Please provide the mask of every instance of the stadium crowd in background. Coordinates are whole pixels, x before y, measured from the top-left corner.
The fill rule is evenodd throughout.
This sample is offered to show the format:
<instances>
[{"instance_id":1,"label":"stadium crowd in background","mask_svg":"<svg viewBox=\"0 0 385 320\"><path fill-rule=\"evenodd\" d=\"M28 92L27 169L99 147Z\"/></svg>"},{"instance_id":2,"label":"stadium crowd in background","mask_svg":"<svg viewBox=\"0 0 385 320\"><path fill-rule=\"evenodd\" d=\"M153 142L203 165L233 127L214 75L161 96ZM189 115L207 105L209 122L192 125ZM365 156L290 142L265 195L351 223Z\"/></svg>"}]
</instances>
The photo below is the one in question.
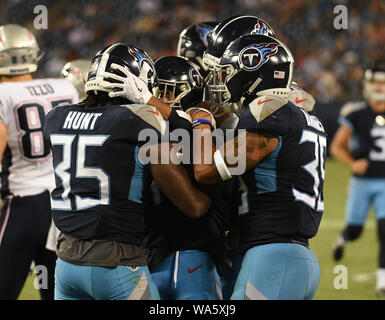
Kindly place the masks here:
<instances>
[{"instance_id":1,"label":"stadium crowd in background","mask_svg":"<svg viewBox=\"0 0 385 320\"><path fill-rule=\"evenodd\" d=\"M332 26L336 15L332 9L341 2L331 1L279 0L275 1L227 0L213 2L204 0L167 0L113 1L109 2L97 0L63 1L28 1L28 11L25 3L17 0L3 1L0 11L0 24L9 23L18 23L32 28L34 18L33 7L39 4L47 5L49 21L47 30L36 30L35 34L40 40L42 49L48 48L42 61L40 75L56 76L66 61L77 59L90 59L100 47L120 41L136 44L145 48L153 59L166 55L175 54L179 33L187 26L200 21L220 20L230 15L245 14L257 15L267 21L277 33L277 38L288 44L296 59L295 80L321 103L326 103L335 99L351 99L360 98L363 72L369 62L375 60L384 53L383 44L385 40L385 3L380 0L360 1L352 0L342 2L349 7L348 29L337 30Z\"/></svg>"},{"instance_id":2,"label":"stadium crowd in background","mask_svg":"<svg viewBox=\"0 0 385 320\"><path fill-rule=\"evenodd\" d=\"M222 21L221 28L216 28L203 59L211 77L205 84L210 99L212 115L208 110L197 107L193 107L185 111L187 117L192 119L191 129L198 130L210 128L214 130L219 121L220 116L213 111L216 104L239 111L239 122L236 129L246 129L249 141L253 141L254 146L259 138L262 142L258 146L256 153L250 147L249 143L247 168L269 170L270 160L274 163L274 175L276 184L286 180L281 178L286 176L291 171L281 164L288 164L291 160L280 160L289 153L280 150L295 150L299 148L306 149L306 153L302 151L297 154L302 154L301 163L314 155L317 165L312 167L308 165L299 165L297 157L292 157L293 161L306 171L305 176L297 181L309 181L306 191L314 192L314 196L308 196L308 192L297 191L293 186L289 189L290 200L296 203L295 212L303 214L304 219L292 219L290 223L285 223L287 209L281 210L283 215L279 225L273 223L266 227L262 221L265 217L262 215L261 221L255 221L252 214L242 220L247 229L241 231L242 236L240 241L242 250L248 250L244 257L240 274L236 283L232 298L236 300L240 298L250 299L295 297L301 299L312 299L319 282L319 268L317 259L314 255L308 256L308 239L313 237L317 232L324 207L323 202L323 186L327 139L325 132L332 133L314 116L309 116L307 112L313 111L314 98L310 110L305 104L297 105L309 98L301 99L306 92L296 86L297 83L304 89L313 94L320 104L321 108L326 104L340 107L343 100L362 99L362 84L363 72L372 62L384 57L383 45L385 37L385 24L380 18L385 11L385 5L378 0L370 0L364 8L358 1L346 1L349 5L349 30L337 30L333 22L335 15L332 10L337 4L333 1L325 1L317 3L313 3L302 0L280 1L271 2L265 1L256 2L249 0L239 0L234 3L226 0L215 3L207 3L201 0L190 1L145 0L136 2L122 0L108 3L97 0L70 2L48 0L43 3L49 10L49 27L39 31L34 23L34 6L42 4L34 0L31 0L28 5L19 0L8 0L0 12L0 16L6 16L7 22L0 19L0 23L19 23L34 31L40 39L40 47L45 54L39 69L36 73L37 78L57 77L69 68L62 65L71 60L74 68L76 59L84 59L85 65L89 66L89 60L100 48L105 47L107 55L100 51L94 59L85 86L85 92L87 96L86 100L76 107L84 108L106 106L112 103L119 105L129 102L137 104L147 104L157 109L146 110L175 125L176 110L169 105L167 98L162 102L157 95L160 89L153 90L152 84L158 82L153 79L158 72L151 72L156 67L151 58L158 62L157 58L176 54L178 37L183 28L199 21ZM249 274L250 261L268 261L272 260L256 258L259 249L272 244L279 244L283 247L294 247L303 251L296 253L296 258L292 265L297 274L308 275L307 287L299 288L298 293L294 292L293 287L300 287L287 283L282 291L272 289L270 278L267 274L272 270L267 262L266 270L262 268L262 273ZM58 209L60 218L56 221L62 222L68 218L63 219L63 208L75 217L70 228L65 224L59 228L63 234L68 233L71 242L73 234L77 240L74 230L78 228L77 216L75 212L103 205L110 205L110 196L109 192L97 194L92 198L84 198L76 196L73 204L67 192L65 199L66 189L59 184L51 195L51 201L53 212ZM248 191L247 200L247 213L252 213L261 218L261 213L270 212L264 206L271 208L269 197L262 196L258 201L250 196L255 190L255 195L267 193L274 196L284 194L285 187L274 185L265 189L258 182L267 180L265 174L258 177L257 170L249 176L244 173L239 181L245 178ZM226 35L234 36L234 29L240 34L240 29L237 24L226 33L226 27L232 24L223 18L237 13L254 15L258 15L267 20L277 32L274 40L274 34L269 34L270 26L260 21L252 23L252 34L247 31L242 35L238 34L235 41L229 36L227 49L225 53L220 50ZM224 159L218 162L218 152L214 152L213 156L215 165L211 167L212 171L202 171L200 167L193 175L198 183L209 184L222 180L228 180L232 177L229 172ZM280 110L274 118L280 117L281 120L290 116L291 121L282 121L278 123L293 123L292 116L300 114L301 123L297 123L303 130L301 134L276 125L276 120L269 122L262 117L265 112L258 113L250 111L254 106L267 103L261 107L266 109L286 107L285 111ZM52 150L56 175L64 181L63 172L58 163L62 157L62 162L69 161L76 164L77 170L85 165L85 148L83 152L83 162L79 162L79 147L71 160L64 160L65 149L61 150ZM170 260L165 268L168 272L169 278L173 277L174 289L177 284L178 268L183 263L179 259L179 250L187 250L183 247L172 251L177 250L175 256L171 256ZM51 120L46 122L45 128L46 138L51 141L53 146L63 144L58 140L54 140L58 137L55 121L64 117L51 117ZM129 200L143 205L141 197L143 180L138 184L130 182ZM140 294L135 289L128 295L132 298L150 298L147 285L140 285ZM68 292L57 279L56 288L61 289L55 293L57 299L72 297L72 289ZM149 270L155 277L155 272L147 269L143 255L141 263L117 264L130 266L145 266L145 271L136 277L149 276ZM253 67L255 53L250 55L251 44L256 45L258 41L257 49L261 57L257 68ZM4 64L10 60L12 64L27 58L5 55L0 56L0 62ZM227 222L223 222L214 232L223 246L222 238ZM138 61L138 69L128 71L118 64L122 58L125 65L133 66L131 59ZM141 171L139 180L143 173L140 161L133 157L132 165L135 169L134 176L138 177L137 170ZM212 295L219 297L219 278L215 277L212 288ZM60 269L62 279L77 272L65 270L57 267L56 280ZM93 237L81 235L78 239L82 245L91 238L96 241L100 240L98 235ZM296 265L298 257L303 255L305 264L302 274ZM0 44L6 47L8 39L19 38L8 36L5 31L0 38ZM188 69L188 73L194 84L196 80L203 91L203 81L193 76L192 70ZM69 175L75 179L96 177L88 174L79 177L77 172ZM283 276L288 268L286 262L276 261L275 266L286 266L282 272ZM192 269L184 268L190 274L202 267L203 263ZM290 230L291 223L295 224L301 221L297 231ZM376 117L376 123L382 127L384 116ZM76 184L72 180L69 184L69 190L76 190ZM163 91L165 98L172 94L166 86ZM146 48L150 56L141 49L132 45L134 43ZM61 239L57 244L57 254L67 244L60 246ZM73 129L77 132L78 128L58 125L62 129ZM251 230L250 225L254 225L258 228L248 234L245 230ZM139 144L134 146L132 155L135 155L139 148ZM277 45L281 48L279 54L272 51ZM143 61L148 61L150 70L143 67ZM100 263L92 267L106 266L103 258ZM68 111L68 107L62 106L54 109ZM267 145L269 149L267 155L261 152ZM85 146L95 146L102 147L103 144L85 144ZM60 201L59 206L55 208L55 196ZM109 242L118 240L106 237L103 241ZM141 241L134 242L130 239L130 245L139 245ZM273 103L281 100L286 102L278 106ZM36 139L31 142L31 153L35 152L33 145ZM104 160L96 167L104 169ZM252 82L250 82L250 71L256 71L253 75ZM311 134L311 138L304 138L304 132ZM289 47L296 57L296 63L293 67L294 59ZM74 258L71 252L64 260ZM233 67L233 63L241 65L240 69ZM64 208L60 197L67 201ZM282 252L276 251L276 257L281 257ZM228 60L232 53L237 59ZM270 55L276 55L280 58L270 59ZM151 296L156 299L157 294L154 290ZM128 45L115 44L119 42L131 43ZM169 272L168 264L173 267L173 272ZM200 177L201 172L206 172L205 178ZM30 111L31 105L26 105L26 111ZM310 209L313 219L308 220ZM263 204L261 209L253 203ZM120 71L119 75L114 74L116 68ZM383 235L382 224L381 225L380 239ZM25 270L28 270L29 260L25 265ZM309 142L317 146L309 148ZM121 49L112 54L117 46ZM118 192L113 190L111 194L115 196ZM302 282L293 278L295 284ZM178 69L173 63L173 72ZM257 101L257 97L262 97L256 104L252 102ZM148 81L142 80L145 76L149 77ZM297 203L301 203L301 209L297 208ZM270 220L270 215L266 214L266 220ZM258 250L249 254L256 246ZM80 266L85 262L81 258L76 264L81 260ZM215 39L221 39L215 46ZM224 78L224 73L232 75ZM262 54L259 48L266 50ZM1 82L6 82L7 78L3 78ZM90 207L88 201L94 201ZM187 215L181 207L175 205ZM381 281L381 288L383 292L383 281ZM197 289L198 294L204 289ZM238 95L244 99L237 100ZM153 286L149 280L148 287ZM1 117L4 123L6 116ZM225 34L219 36L215 32ZM296 82L293 87L292 78ZM302 97L298 101L298 93ZM218 224L215 217L213 223ZM90 184L91 190L96 189ZM169 7L173 10L163 10ZM241 26L246 26L245 20ZM283 43L288 43L288 49ZM10 207L10 197L7 205ZM27 44L30 39L23 41ZM172 96L177 95L173 90ZM249 110L244 111L245 105ZM34 63L42 56L39 52L39 57ZM128 196L124 196L126 203ZM130 271L137 271L137 267ZM79 298L77 292L74 297ZM7 221L8 210L5 216ZM133 115L127 114L131 119ZM223 165L227 171L224 173ZM91 225L88 220L87 227ZM256 29L258 34L253 34ZM135 115L139 110L134 110ZM47 128L52 127L52 132ZM202 31L196 31L203 35ZM103 53L103 57L97 56ZM186 235L182 232L182 238ZM313 265L309 266L309 260ZM104 298L93 296L92 298ZM282 257L287 258L285 253ZM283 287L280 282L279 288ZM236 22L241 18L237 17ZM201 115L206 112L206 116ZM64 195L58 197L60 193ZM111 297L103 296L108 299ZM306 157L302 159L305 153ZM180 199L183 197L174 197ZM380 268L383 271L381 263Z\"/></svg>"}]
</instances>

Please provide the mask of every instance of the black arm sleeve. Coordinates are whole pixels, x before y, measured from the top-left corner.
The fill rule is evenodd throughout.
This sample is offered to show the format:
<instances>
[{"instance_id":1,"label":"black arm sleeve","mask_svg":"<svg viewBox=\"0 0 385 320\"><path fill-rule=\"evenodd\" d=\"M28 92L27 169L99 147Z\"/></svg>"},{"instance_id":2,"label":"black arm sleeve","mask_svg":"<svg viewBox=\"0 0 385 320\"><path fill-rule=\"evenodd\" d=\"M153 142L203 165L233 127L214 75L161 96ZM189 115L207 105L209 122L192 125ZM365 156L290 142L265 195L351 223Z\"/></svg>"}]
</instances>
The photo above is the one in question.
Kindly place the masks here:
<instances>
[{"instance_id":1,"label":"black arm sleeve","mask_svg":"<svg viewBox=\"0 0 385 320\"><path fill-rule=\"evenodd\" d=\"M170 114L168 119L170 127L170 131L174 130L175 129L184 129L190 132L190 134L192 129L191 126L191 122L187 119L184 118L180 116L175 108L173 108Z\"/></svg>"}]
</instances>

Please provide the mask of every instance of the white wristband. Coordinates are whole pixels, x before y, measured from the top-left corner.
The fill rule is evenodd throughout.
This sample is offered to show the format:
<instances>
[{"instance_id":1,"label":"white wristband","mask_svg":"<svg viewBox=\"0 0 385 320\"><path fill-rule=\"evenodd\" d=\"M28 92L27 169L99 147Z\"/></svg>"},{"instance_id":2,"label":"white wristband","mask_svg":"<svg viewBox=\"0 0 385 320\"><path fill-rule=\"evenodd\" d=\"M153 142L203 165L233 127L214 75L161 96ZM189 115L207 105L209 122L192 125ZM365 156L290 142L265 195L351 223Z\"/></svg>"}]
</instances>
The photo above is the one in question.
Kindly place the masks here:
<instances>
[{"instance_id":1,"label":"white wristband","mask_svg":"<svg viewBox=\"0 0 385 320\"><path fill-rule=\"evenodd\" d=\"M220 150L216 150L216 151L214 154L214 161L219 174L222 180L225 181L231 179L232 176L231 175L221 154Z\"/></svg>"},{"instance_id":2,"label":"white wristband","mask_svg":"<svg viewBox=\"0 0 385 320\"><path fill-rule=\"evenodd\" d=\"M152 97L153 96L151 92L145 92L141 98L143 99L143 104L147 104L148 102Z\"/></svg>"},{"instance_id":3,"label":"white wristband","mask_svg":"<svg viewBox=\"0 0 385 320\"><path fill-rule=\"evenodd\" d=\"M191 116L193 115L189 114L193 111L200 111L208 113L211 117L212 120L211 121L212 124L214 129L216 129L216 122L214 117L210 111L206 109L202 108L194 107L187 109L185 112Z\"/></svg>"}]
</instances>

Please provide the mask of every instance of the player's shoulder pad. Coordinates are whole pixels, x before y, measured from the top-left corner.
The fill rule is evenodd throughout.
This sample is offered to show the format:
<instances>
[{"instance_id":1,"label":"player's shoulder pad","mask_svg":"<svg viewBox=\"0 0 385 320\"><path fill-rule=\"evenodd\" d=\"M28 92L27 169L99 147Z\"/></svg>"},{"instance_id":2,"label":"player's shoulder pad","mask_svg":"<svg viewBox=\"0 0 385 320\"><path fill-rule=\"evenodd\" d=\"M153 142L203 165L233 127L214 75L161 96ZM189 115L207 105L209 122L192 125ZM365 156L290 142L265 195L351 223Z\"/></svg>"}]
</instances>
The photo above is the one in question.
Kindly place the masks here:
<instances>
[{"instance_id":1,"label":"player's shoulder pad","mask_svg":"<svg viewBox=\"0 0 385 320\"><path fill-rule=\"evenodd\" d=\"M288 103L287 99L273 95L262 95L264 96L259 96L250 103L249 106L250 111L258 123L262 121L278 110L284 106Z\"/></svg>"},{"instance_id":2,"label":"player's shoulder pad","mask_svg":"<svg viewBox=\"0 0 385 320\"><path fill-rule=\"evenodd\" d=\"M350 101L352 102L348 102L342 106L340 113L341 118L342 117L346 117L351 114L355 112L366 108L366 102L364 101Z\"/></svg>"},{"instance_id":3,"label":"player's shoulder pad","mask_svg":"<svg viewBox=\"0 0 385 320\"><path fill-rule=\"evenodd\" d=\"M134 104L132 105L124 105L122 106L128 109L137 116L150 125L156 129L162 134L164 134L166 129L166 123L159 111L154 107L153 106L145 105Z\"/></svg>"},{"instance_id":4,"label":"player's shoulder pad","mask_svg":"<svg viewBox=\"0 0 385 320\"><path fill-rule=\"evenodd\" d=\"M312 95L311 95L302 89L298 87L292 87L292 88L287 99L296 106L305 110L309 112L313 110L315 104L315 100Z\"/></svg>"}]
</instances>

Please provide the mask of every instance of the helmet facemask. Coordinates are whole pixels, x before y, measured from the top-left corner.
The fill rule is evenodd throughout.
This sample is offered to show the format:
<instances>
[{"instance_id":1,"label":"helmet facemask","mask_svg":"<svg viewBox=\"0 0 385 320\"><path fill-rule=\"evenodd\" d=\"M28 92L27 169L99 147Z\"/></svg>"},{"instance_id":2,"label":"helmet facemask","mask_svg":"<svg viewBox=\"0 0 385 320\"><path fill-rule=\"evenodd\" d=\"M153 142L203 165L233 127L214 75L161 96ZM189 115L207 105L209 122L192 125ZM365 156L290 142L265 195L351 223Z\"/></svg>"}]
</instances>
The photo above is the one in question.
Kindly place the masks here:
<instances>
[{"instance_id":1,"label":"helmet facemask","mask_svg":"<svg viewBox=\"0 0 385 320\"><path fill-rule=\"evenodd\" d=\"M370 101L379 102L385 102L385 71L377 71L373 72L372 70L368 70L365 72L364 89L363 93L365 98Z\"/></svg>"},{"instance_id":2,"label":"helmet facemask","mask_svg":"<svg viewBox=\"0 0 385 320\"><path fill-rule=\"evenodd\" d=\"M188 81L172 81L161 79L159 79L158 82L159 83L158 88L158 92L157 97L166 103L174 107L178 108L182 108L181 100L188 94L190 93L192 89Z\"/></svg>"},{"instance_id":3,"label":"helmet facemask","mask_svg":"<svg viewBox=\"0 0 385 320\"><path fill-rule=\"evenodd\" d=\"M205 81L208 89L211 102L222 106L229 110L237 110L237 113L242 112L240 104L244 103L247 105L258 96L265 95L272 95L284 98L289 96L292 78L294 58L288 48L282 43L277 40L267 36L259 35L245 35L234 41L227 47L222 57L218 58L206 52L204 56L204 61L210 70L210 74Z\"/></svg>"},{"instance_id":4,"label":"helmet facemask","mask_svg":"<svg viewBox=\"0 0 385 320\"><path fill-rule=\"evenodd\" d=\"M253 79L247 81L241 82L237 76L240 71L237 68L230 64L224 64L222 65L218 62L212 62L209 66L210 72L206 80L206 86L208 89L210 101L213 106L222 107L228 111L238 110L238 114L242 108L239 108L240 101L242 93L250 93L254 91L262 80L261 78ZM234 92L238 93L235 96Z\"/></svg>"},{"instance_id":5,"label":"helmet facemask","mask_svg":"<svg viewBox=\"0 0 385 320\"><path fill-rule=\"evenodd\" d=\"M218 110L223 108L225 104L229 104L232 97L230 92L228 89L227 84L236 74L238 72L236 68L231 64L221 65L219 59L205 52L203 60L208 69L210 70L208 75L205 80L207 90L208 90L209 99L212 105L211 110L214 114L219 112Z\"/></svg>"}]
</instances>

